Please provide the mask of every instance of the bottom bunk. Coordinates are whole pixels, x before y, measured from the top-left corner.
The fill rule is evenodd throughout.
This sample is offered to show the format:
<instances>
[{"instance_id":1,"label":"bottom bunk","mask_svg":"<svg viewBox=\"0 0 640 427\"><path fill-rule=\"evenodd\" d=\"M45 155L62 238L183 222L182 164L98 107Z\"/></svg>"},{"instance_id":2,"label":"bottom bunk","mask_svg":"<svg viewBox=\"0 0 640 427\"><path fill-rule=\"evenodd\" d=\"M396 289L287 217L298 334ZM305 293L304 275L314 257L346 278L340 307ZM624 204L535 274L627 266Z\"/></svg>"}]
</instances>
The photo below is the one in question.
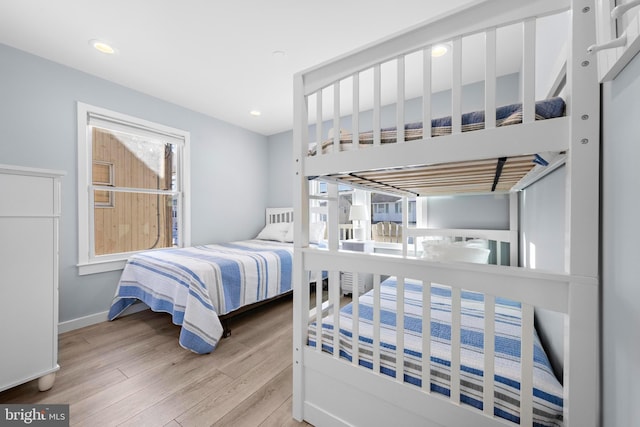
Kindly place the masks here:
<instances>
[{"instance_id":1,"label":"bottom bunk","mask_svg":"<svg viewBox=\"0 0 640 427\"><path fill-rule=\"evenodd\" d=\"M451 369L452 363L452 288L434 283L430 285L430 310L430 322L423 322L423 282L408 279L404 281L403 317L397 318L398 288L396 278L392 277L381 283L377 296L372 289L355 301L341 308L336 322L333 314L322 318L321 339L323 351L332 354L337 350L341 358L421 388L449 397L453 386ZM493 413L496 417L520 424L521 329L522 325L521 303L496 297L494 319L495 339ZM459 387L460 403L482 411L484 406L483 398L485 299L481 293L462 291L460 301ZM563 414L563 387L555 377L546 354L534 331L533 368L533 426L561 426ZM424 366L422 327L430 327L429 364ZM318 325L313 321L308 330L310 348L318 345ZM397 349L403 348L402 374L397 375L398 364ZM379 307L379 329L375 331L375 306ZM428 386L423 384L425 370L429 372ZM359 312L359 321L354 326L354 309ZM375 352L379 352L379 364L374 359ZM399 329L404 330L399 341L397 333ZM357 336L357 346L354 351L354 336ZM335 329L339 330L337 345ZM357 352L357 361L352 360Z\"/></svg>"},{"instance_id":2,"label":"bottom bunk","mask_svg":"<svg viewBox=\"0 0 640 427\"><path fill-rule=\"evenodd\" d=\"M296 253L302 258L301 278L314 271L328 271L327 290L309 301L307 286L294 290L294 418L307 421L314 425L345 425L495 426L499 425L562 426L581 425L588 418L584 403L590 399L592 387L597 387L592 375L581 369L592 358L582 351L590 346L593 314L589 309L597 299L597 283L592 279L502 265L492 265L464 262L453 256L430 258L431 241L425 240L425 252L401 257L385 254L305 248ZM534 325L534 312L539 309L560 314L564 320L563 378L556 377ZM372 288L352 287L351 298L344 296L343 279L347 273L356 284L362 277L372 277ZM514 242L496 241L489 237L492 252L500 247L509 248ZM459 249L464 241L450 243L452 248ZM429 363L425 364L423 354L429 354Z\"/></svg>"}]
</instances>

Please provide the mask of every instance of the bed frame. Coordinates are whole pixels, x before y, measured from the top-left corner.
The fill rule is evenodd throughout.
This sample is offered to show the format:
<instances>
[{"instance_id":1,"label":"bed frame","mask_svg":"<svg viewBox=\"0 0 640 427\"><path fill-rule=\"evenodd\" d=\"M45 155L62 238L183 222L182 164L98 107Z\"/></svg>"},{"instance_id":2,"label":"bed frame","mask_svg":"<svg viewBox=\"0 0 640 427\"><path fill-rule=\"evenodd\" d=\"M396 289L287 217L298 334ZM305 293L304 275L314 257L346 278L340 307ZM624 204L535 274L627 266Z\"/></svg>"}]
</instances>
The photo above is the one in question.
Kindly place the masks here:
<instances>
[{"instance_id":1,"label":"bed frame","mask_svg":"<svg viewBox=\"0 0 640 427\"><path fill-rule=\"evenodd\" d=\"M563 421L565 426L595 426L599 424L599 278L598 262L599 216L599 91L595 60L586 49L595 42L595 2L591 0L534 0L530 1L495 0L479 3L417 26L294 76L294 217L304 219L314 215L321 201L327 202L328 248L323 250L308 246L309 221L295 221L294 266L294 350L293 418L317 425L363 425L484 426L511 425L493 416L494 380L491 354L484 357L484 411L472 409L460 404L460 391L454 385L449 398L362 367L338 356L307 345L307 330L310 323L308 272L328 271L328 300L318 297L316 304L324 309L311 312L314 321L324 314L336 312L340 304L340 272L374 274L374 289L379 288L381 275L417 279L519 301L523 309L520 425L533 425L532 349L534 308L561 313L564 319ZM517 255L510 266L428 262L411 254L408 236L419 236L424 230L410 230L404 213L402 256L391 256L339 251L337 182L344 177L375 170L409 171L419 158L426 165L457 165L461 162L535 155L541 152L559 153L567 166L565 272L550 272L517 267ZM422 51L424 67L423 104L424 123L431 122L431 47L448 40L452 48L452 133L444 136L407 141L400 130L396 144L380 144L380 65L393 60L397 65L396 100L397 129L404 129L405 69L407 55ZM489 114L483 129L461 133L462 55L460 49L462 37L480 33L486 38L485 111L494 111L496 107L496 29L509 24L522 25L523 33L521 80L522 124L498 128ZM557 82L563 81L567 116L538 122L534 117L534 87L536 18L560 13L571 10L566 61ZM353 111L360 111L360 73L373 69L373 144L365 149L355 137L350 151L340 151L340 132L333 132L334 148L329 154L316 149L312 156L308 147L322 143L324 114L333 110L332 128L340 130L349 111L341 106L341 98L352 98ZM461 330L452 321L452 385L460 381L459 365L454 360L461 347L455 340ZM327 197L310 194L308 181L319 177L330 183ZM485 325L485 348L492 349L495 337L490 320ZM350 131L354 136L360 133L358 114L353 114ZM326 92L333 95L332 105L322 105ZM344 94L345 81L354 91ZM403 210L406 214L409 202L405 196ZM514 185L512 191L520 190L523 185ZM357 285L352 298L358 299ZM309 114L313 105L317 114ZM524 177L529 183L536 178Z\"/></svg>"}]
</instances>

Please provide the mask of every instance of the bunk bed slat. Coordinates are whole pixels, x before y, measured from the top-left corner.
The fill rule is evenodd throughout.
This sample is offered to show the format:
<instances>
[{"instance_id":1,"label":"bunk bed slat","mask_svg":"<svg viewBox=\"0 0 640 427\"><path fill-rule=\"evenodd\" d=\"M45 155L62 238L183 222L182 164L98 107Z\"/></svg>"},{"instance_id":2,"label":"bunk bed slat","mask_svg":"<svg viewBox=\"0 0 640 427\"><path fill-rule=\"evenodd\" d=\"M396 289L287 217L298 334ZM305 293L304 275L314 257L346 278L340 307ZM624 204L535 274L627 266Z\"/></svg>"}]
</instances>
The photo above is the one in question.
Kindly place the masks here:
<instances>
[{"instance_id":1,"label":"bunk bed slat","mask_svg":"<svg viewBox=\"0 0 640 427\"><path fill-rule=\"evenodd\" d=\"M422 382L421 386L424 391L430 393L431 359L431 307L431 282L423 279L422 300L422 364Z\"/></svg>"},{"instance_id":2,"label":"bunk bed slat","mask_svg":"<svg viewBox=\"0 0 640 427\"><path fill-rule=\"evenodd\" d=\"M451 92L452 96L451 134L457 134L461 133L462 122L461 118L462 114L461 102L462 82L462 42L461 37L455 37L452 42L452 88Z\"/></svg>"},{"instance_id":3,"label":"bunk bed slat","mask_svg":"<svg viewBox=\"0 0 640 427\"><path fill-rule=\"evenodd\" d=\"M494 112L496 109L496 29L492 28L485 32L485 48L486 52L485 63L485 129L495 128L496 124L496 116Z\"/></svg>"},{"instance_id":4,"label":"bunk bed slat","mask_svg":"<svg viewBox=\"0 0 640 427\"><path fill-rule=\"evenodd\" d=\"M401 143L405 141L405 125L404 121L405 95L405 57L400 55L397 59L397 91L396 114L396 130L397 128L396 142Z\"/></svg>"},{"instance_id":5,"label":"bunk bed slat","mask_svg":"<svg viewBox=\"0 0 640 427\"><path fill-rule=\"evenodd\" d=\"M333 118L333 133L334 151L340 151L340 82L333 83L334 95Z\"/></svg>"},{"instance_id":6,"label":"bunk bed slat","mask_svg":"<svg viewBox=\"0 0 640 427\"><path fill-rule=\"evenodd\" d=\"M494 417L494 390L495 386L494 379L495 336L495 297L488 294L484 296L485 303L484 336L484 353L483 396L483 410L486 416ZM496 243L500 246L500 241Z\"/></svg>"},{"instance_id":7,"label":"bunk bed slat","mask_svg":"<svg viewBox=\"0 0 640 427\"><path fill-rule=\"evenodd\" d=\"M359 339L360 331L359 333L360 317L359 308L360 306L358 302L359 296L359 289L360 273L356 272L353 272L352 292L352 305L353 309L352 316L353 323L352 324L352 365L359 366Z\"/></svg>"},{"instance_id":8,"label":"bunk bed slat","mask_svg":"<svg viewBox=\"0 0 640 427\"><path fill-rule=\"evenodd\" d=\"M333 315L333 320L335 327L333 333L333 359L339 359L340 357L339 351L340 329L340 318L339 314L340 300L340 273L336 271L331 271L329 274L329 279L328 284L330 297L332 301Z\"/></svg>"},{"instance_id":9,"label":"bunk bed slat","mask_svg":"<svg viewBox=\"0 0 640 427\"><path fill-rule=\"evenodd\" d=\"M534 18L524 20L523 27L523 46L522 83L523 81L522 108L523 114L522 123L529 123L535 121L535 54L536 22Z\"/></svg>"},{"instance_id":10,"label":"bunk bed slat","mask_svg":"<svg viewBox=\"0 0 640 427\"><path fill-rule=\"evenodd\" d=\"M451 373L450 382L450 400L456 404L460 403L460 367L461 361L460 352L461 348L460 344L461 332L461 289L453 286L451 288L451 358L450 369Z\"/></svg>"},{"instance_id":11,"label":"bunk bed slat","mask_svg":"<svg viewBox=\"0 0 640 427\"><path fill-rule=\"evenodd\" d=\"M432 137L431 133L431 104L432 82L432 59L431 55L432 47L430 46L422 50L423 58L423 91L422 98L423 120L422 119L423 127L423 139L429 139Z\"/></svg>"},{"instance_id":12,"label":"bunk bed slat","mask_svg":"<svg viewBox=\"0 0 640 427\"><path fill-rule=\"evenodd\" d=\"M320 147L322 143L323 139L322 124L323 123L322 116L323 101L322 97L323 91L319 89L316 93L316 129L315 127L316 133L316 147ZM322 155L322 150L317 150L317 155Z\"/></svg>"},{"instance_id":13,"label":"bunk bed slat","mask_svg":"<svg viewBox=\"0 0 640 427\"><path fill-rule=\"evenodd\" d=\"M372 323L373 331L373 372L378 373L380 372L380 326L381 316L380 312L381 308L380 303L380 289L381 275L375 274L373 280L373 287L374 291L373 298L373 325Z\"/></svg>"},{"instance_id":14,"label":"bunk bed slat","mask_svg":"<svg viewBox=\"0 0 640 427\"><path fill-rule=\"evenodd\" d=\"M374 73L373 83L373 145L378 147L381 143L381 82L381 69L380 64L376 64L373 68L373 75Z\"/></svg>"},{"instance_id":15,"label":"bunk bed slat","mask_svg":"<svg viewBox=\"0 0 640 427\"><path fill-rule=\"evenodd\" d=\"M316 315L316 320L315 318L316 326L316 336L321 337L323 332L322 329L323 307L323 296L322 277L321 272L315 273L316 283L315 295L316 299L315 303ZM322 345L318 345L315 351L322 352ZM318 282L318 277L320 279Z\"/></svg>"},{"instance_id":16,"label":"bunk bed slat","mask_svg":"<svg viewBox=\"0 0 640 427\"><path fill-rule=\"evenodd\" d=\"M396 359L396 375L395 377L398 382L404 382L404 320L404 278L399 276L397 280L396 297L396 330L399 331L396 335L396 349L395 353Z\"/></svg>"},{"instance_id":17,"label":"bunk bed slat","mask_svg":"<svg viewBox=\"0 0 640 427\"><path fill-rule=\"evenodd\" d=\"M360 133L359 128L359 115L360 84L359 73L354 73L353 78L353 92L352 99L353 97L352 116L352 145L357 149L361 148L360 147L358 134Z\"/></svg>"},{"instance_id":18,"label":"bunk bed slat","mask_svg":"<svg viewBox=\"0 0 640 427\"><path fill-rule=\"evenodd\" d=\"M521 307L522 313L521 359L521 373L520 396L520 425L533 425L533 369L534 357L533 353L534 345L534 315L533 306L523 303Z\"/></svg>"}]
</instances>

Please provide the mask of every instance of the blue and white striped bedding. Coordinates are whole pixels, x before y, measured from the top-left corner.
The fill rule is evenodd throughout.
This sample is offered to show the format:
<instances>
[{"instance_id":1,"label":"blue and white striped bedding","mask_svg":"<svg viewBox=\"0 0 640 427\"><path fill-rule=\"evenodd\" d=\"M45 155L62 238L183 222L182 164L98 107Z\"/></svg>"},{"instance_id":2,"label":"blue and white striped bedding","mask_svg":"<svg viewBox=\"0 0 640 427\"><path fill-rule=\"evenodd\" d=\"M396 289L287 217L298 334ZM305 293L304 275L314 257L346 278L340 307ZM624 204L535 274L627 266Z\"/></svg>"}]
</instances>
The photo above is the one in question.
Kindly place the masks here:
<instances>
[{"instance_id":1,"label":"blue and white striped bedding","mask_svg":"<svg viewBox=\"0 0 640 427\"><path fill-rule=\"evenodd\" d=\"M519 303L496 297L495 364L495 398L494 415L519 424L520 333L521 312ZM484 299L482 294L463 291L461 317L461 402L482 410ZM451 289L447 287L433 284L431 306L431 362L430 391L450 395L451 325ZM533 417L535 426L562 426L563 389L553 373L548 359L536 334L534 352L534 388ZM405 280L404 381L418 386L422 385L422 285L418 281ZM381 284L380 372L395 377L396 321L396 278L390 278ZM373 290L359 298L359 364L372 370L373 314ZM352 359L352 303L340 309L340 356L348 360ZM323 319L322 348L333 354L333 314ZM314 322L309 328L309 345L316 347L316 326Z\"/></svg>"},{"instance_id":2,"label":"blue and white striped bedding","mask_svg":"<svg viewBox=\"0 0 640 427\"><path fill-rule=\"evenodd\" d=\"M243 306L280 295L291 290L293 244L260 240L249 240L228 243L142 252L129 258L122 273L108 317L111 321L137 300L141 300L153 310L170 313L174 324L182 326L179 341L181 346L196 353L205 354L214 350L223 333L223 328L218 316L229 313Z\"/></svg>"}]
</instances>

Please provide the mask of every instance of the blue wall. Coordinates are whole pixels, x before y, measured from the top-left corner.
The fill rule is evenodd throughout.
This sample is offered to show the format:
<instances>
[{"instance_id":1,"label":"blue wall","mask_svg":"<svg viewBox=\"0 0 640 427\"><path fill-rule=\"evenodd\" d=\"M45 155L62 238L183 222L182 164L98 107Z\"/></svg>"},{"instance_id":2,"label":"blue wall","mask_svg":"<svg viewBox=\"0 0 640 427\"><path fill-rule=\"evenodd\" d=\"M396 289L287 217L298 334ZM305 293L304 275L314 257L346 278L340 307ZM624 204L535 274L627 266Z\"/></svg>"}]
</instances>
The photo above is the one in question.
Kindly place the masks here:
<instances>
[{"instance_id":1,"label":"blue wall","mask_svg":"<svg viewBox=\"0 0 640 427\"><path fill-rule=\"evenodd\" d=\"M192 244L199 244L248 238L255 236L264 224L264 210L267 205L269 171L268 146L266 137L58 64L0 44L0 163L67 171L62 183L62 193L60 289L60 322L105 312L110 305L120 273L119 271L79 277L76 265L78 260L77 199L77 171L76 101L83 102L191 132L191 164L187 171L191 176L192 226Z\"/></svg>"}]
</instances>

